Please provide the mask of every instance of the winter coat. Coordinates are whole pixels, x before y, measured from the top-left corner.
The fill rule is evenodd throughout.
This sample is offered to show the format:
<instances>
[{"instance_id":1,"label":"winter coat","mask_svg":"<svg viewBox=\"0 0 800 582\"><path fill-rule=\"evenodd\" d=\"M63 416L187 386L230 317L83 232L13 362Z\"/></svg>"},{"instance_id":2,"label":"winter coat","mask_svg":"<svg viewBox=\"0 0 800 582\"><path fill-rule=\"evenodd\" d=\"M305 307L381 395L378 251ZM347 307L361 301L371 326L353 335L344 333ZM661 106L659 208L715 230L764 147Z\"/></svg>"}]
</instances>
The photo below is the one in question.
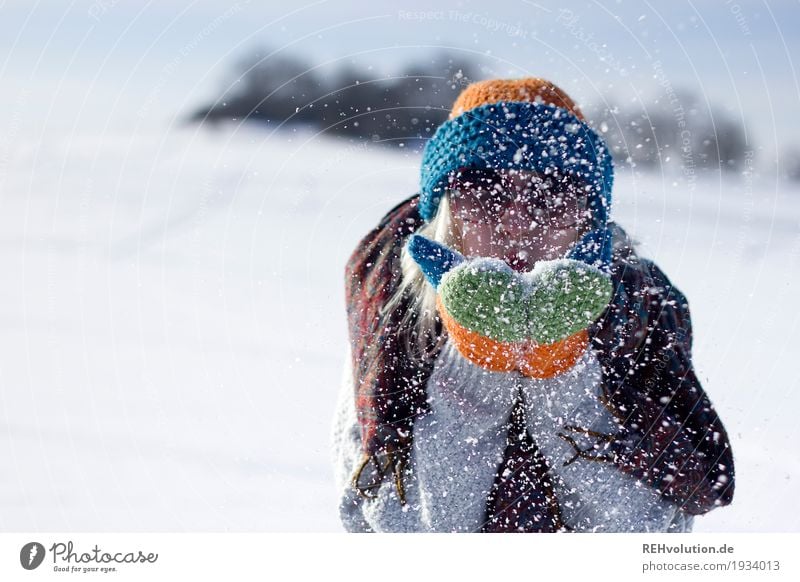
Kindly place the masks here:
<instances>
[{"instance_id":1,"label":"winter coat","mask_svg":"<svg viewBox=\"0 0 800 582\"><path fill-rule=\"evenodd\" d=\"M654 263L638 256L623 229L611 222L614 244L611 274L615 290L611 305L589 329L590 346L571 371L549 379L527 378L515 372L491 372L474 365L459 354L440 325L429 342L432 357L423 361L412 356L413 322L400 323L409 303L385 315L381 310L400 282L399 256L405 240L422 225L415 195L394 208L354 251L346 269L346 295L350 329L350 347L337 408L333 439L342 523L350 531L691 531L693 517L732 502L734 486L733 456L724 427L690 365L692 333L687 300ZM366 498L353 485L355 474L361 491L375 498Z\"/></svg>"}]
</instances>

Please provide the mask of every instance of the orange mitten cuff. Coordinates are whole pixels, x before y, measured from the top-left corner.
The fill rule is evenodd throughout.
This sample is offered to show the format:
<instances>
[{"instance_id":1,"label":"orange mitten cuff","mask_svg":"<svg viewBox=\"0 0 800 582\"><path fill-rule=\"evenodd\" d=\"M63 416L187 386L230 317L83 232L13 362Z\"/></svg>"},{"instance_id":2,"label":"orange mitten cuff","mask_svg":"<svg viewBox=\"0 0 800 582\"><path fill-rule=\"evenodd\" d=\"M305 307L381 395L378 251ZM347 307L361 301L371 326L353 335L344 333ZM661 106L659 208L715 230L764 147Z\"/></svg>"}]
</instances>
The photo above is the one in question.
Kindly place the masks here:
<instances>
[{"instance_id":1,"label":"orange mitten cuff","mask_svg":"<svg viewBox=\"0 0 800 582\"><path fill-rule=\"evenodd\" d=\"M530 340L515 342L500 342L468 329L457 322L442 305L441 298L437 295L437 309L445 327L459 353L478 366L492 371L505 372L516 370L526 376L534 378L549 378L565 372L571 368L583 354L588 346L588 332L583 330L550 344L538 344Z\"/></svg>"}]
</instances>

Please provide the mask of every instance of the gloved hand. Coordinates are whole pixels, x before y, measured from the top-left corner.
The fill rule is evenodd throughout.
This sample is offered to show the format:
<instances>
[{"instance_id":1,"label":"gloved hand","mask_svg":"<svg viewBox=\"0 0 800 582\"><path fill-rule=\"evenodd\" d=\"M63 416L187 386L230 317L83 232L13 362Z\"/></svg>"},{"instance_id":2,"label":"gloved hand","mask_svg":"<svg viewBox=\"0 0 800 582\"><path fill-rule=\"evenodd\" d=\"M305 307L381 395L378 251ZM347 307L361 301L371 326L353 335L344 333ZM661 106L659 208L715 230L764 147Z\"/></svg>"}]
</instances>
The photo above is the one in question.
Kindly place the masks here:
<instances>
[{"instance_id":1,"label":"gloved hand","mask_svg":"<svg viewBox=\"0 0 800 582\"><path fill-rule=\"evenodd\" d=\"M427 279L437 290L437 306L444 325L458 350L463 356L481 367L496 371L518 371L527 376L541 378L554 376L571 368L588 346L587 327L602 313L612 296L611 278L600 269L570 258L538 262L531 273L517 273L499 259L489 258L468 259L443 245L419 235L412 235L408 243L408 251L421 268Z\"/></svg>"}]
</instances>

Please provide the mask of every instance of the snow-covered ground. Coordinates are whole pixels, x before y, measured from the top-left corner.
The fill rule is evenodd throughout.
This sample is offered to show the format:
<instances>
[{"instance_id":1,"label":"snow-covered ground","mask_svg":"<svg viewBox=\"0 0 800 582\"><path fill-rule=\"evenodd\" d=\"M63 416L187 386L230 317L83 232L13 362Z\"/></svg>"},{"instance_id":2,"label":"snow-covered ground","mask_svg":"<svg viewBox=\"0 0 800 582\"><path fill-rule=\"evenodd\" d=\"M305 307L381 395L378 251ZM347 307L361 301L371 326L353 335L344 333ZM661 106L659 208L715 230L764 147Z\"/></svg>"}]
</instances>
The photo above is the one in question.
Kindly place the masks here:
<instances>
[{"instance_id":1,"label":"snow-covered ground","mask_svg":"<svg viewBox=\"0 0 800 582\"><path fill-rule=\"evenodd\" d=\"M0 300L0 530L74 531L339 531L328 437L346 342L342 269L355 244L389 208L416 191L420 157L356 146L306 133L273 133L254 127L200 129L192 126L144 134L49 134L37 142L18 139L0 176L0 262L4 276ZM767 175L739 181L706 177L635 175L618 173L615 215L688 296L694 314L696 367L731 436L736 461L737 485L734 503L697 520L695 531L799 531L800 517L792 509L800 478L797 351L792 342L800 328L794 284L800 282L800 192L777 187Z\"/></svg>"}]
</instances>

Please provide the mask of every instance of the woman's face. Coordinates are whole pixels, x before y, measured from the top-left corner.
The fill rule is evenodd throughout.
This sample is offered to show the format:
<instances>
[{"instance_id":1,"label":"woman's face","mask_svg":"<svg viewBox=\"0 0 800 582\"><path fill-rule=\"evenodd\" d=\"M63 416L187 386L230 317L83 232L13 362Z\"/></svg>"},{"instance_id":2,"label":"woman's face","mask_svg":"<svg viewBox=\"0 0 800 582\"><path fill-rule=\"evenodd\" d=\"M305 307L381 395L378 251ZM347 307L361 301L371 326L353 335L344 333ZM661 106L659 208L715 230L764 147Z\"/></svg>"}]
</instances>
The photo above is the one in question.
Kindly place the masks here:
<instances>
[{"instance_id":1,"label":"woman's face","mask_svg":"<svg viewBox=\"0 0 800 582\"><path fill-rule=\"evenodd\" d=\"M491 172L469 170L459 173L447 192L455 235L462 243L462 251L469 256L495 257L503 260L514 269L521 272L530 271L537 261L560 258L586 232L589 216L586 207L586 192L581 186L558 177L517 170Z\"/></svg>"}]
</instances>

